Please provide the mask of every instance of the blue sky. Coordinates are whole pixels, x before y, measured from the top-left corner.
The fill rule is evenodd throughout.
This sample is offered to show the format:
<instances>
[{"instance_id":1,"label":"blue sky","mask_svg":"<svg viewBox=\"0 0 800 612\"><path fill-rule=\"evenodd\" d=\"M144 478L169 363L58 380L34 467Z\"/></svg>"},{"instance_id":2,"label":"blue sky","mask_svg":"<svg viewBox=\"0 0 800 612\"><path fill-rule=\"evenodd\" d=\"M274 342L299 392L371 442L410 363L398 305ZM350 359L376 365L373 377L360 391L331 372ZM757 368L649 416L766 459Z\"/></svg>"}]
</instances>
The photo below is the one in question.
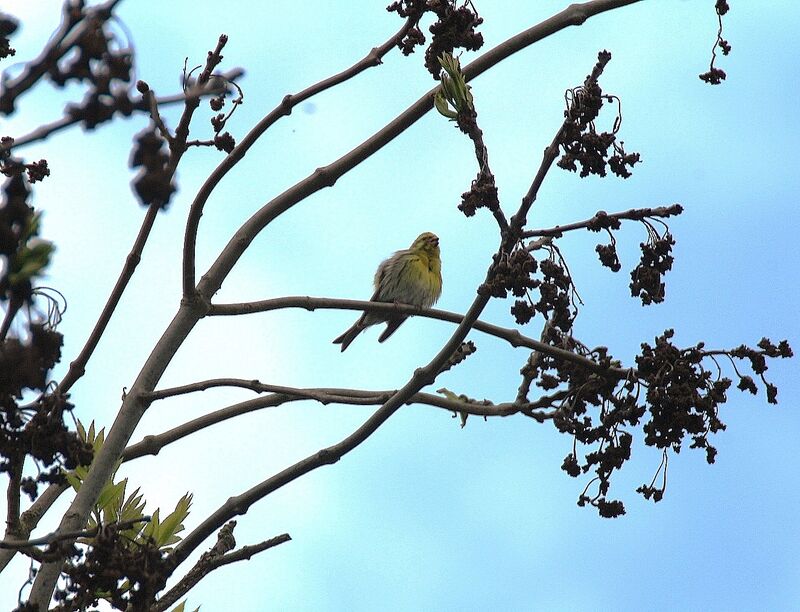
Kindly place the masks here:
<instances>
[{"instance_id":1,"label":"blue sky","mask_svg":"<svg viewBox=\"0 0 800 612\"><path fill-rule=\"evenodd\" d=\"M574 504L585 483L558 469L572 441L523 417L470 421L463 430L448 413L428 407L405 406L370 439L336 465L318 470L263 500L238 520L237 542L247 545L287 531L294 541L210 575L188 597L191 608L253 610L791 610L800 606L800 576L796 445L800 431L797 359L770 367L770 380L780 385L779 406L733 391L721 415L729 430L716 436L717 463L709 468L700 452L672 456L666 498L655 506L633 492L658 468L659 454L639 444L613 487L629 513L609 521ZM646 2L599 16L529 47L474 81L473 94L505 211L515 210L562 118L563 91L582 82L602 48L614 55L600 82L623 102L622 139L644 159L631 179L581 179L556 169L549 174L530 217L532 226L547 227L608 211L681 202L687 211L669 224L678 242L664 304L645 309L628 295L628 277L645 230L630 224L618 235L623 269L617 276L598 264L591 235L570 236L561 244L584 302L575 332L588 345L604 344L626 362L666 327L677 328L676 343L728 348L767 336L800 346L797 231L796 104L800 74L796 30L800 10L794 2L732 3L724 31L734 50L718 64L729 74L724 86L701 83L717 27L712 0ZM441 309L465 311L497 245L496 224L484 210L468 220L455 208L476 171L471 143L443 118L432 112L329 189L318 192L265 229L237 265L216 298L222 303L297 294L368 299L376 264L426 230L441 237L444 283ZM121 2L119 14L134 36L140 77L162 96L177 91L184 56L199 65L222 31L229 35L225 67L244 66L245 103L229 125L238 138L284 97L350 65L401 26L379 3L293 2ZM355 319L353 312L279 312L200 322L163 377L161 387L227 375L285 385L394 389L403 385L415 368L428 362L452 331L450 323L413 319L382 345L375 329L365 332L343 355L329 342ZM130 193L127 164L132 136L147 124L138 116L87 134L76 129L24 150L29 159L48 158L53 174L36 192L36 204L45 210L43 234L59 246L48 281L68 297L62 372L83 343L135 237L143 212ZM240 224L272 197L363 141L433 86L419 53L406 58L393 51L381 66L304 104L269 130L211 196L200 226L198 269L204 271ZM187 489L195 494L189 529L225 500L324 446L340 441L370 414L370 408L293 403L227 422L120 470L142 489L152 508L170 509ZM221 155L201 149L186 156L179 170L180 192L158 221L140 268L74 397L77 417L109 426L127 386L178 307L183 223L192 196ZM454 391L499 402L514 399L526 353L475 331L478 353L435 383ZM569 4L550 0L533 3L476 1L487 49ZM217 389L151 407L133 440L253 395ZM16 60L32 58L57 23L56 3L12 1L3 8L23 19ZM66 94L44 89L21 100L19 114L3 123L2 132L17 135L57 116ZM27 569L18 559L0 578L0 607L10 607ZM482 318L510 327L509 303L495 301ZM206 124L196 120L197 137L206 137ZM525 332L538 337L536 319Z\"/></svg>"}]
</instances>

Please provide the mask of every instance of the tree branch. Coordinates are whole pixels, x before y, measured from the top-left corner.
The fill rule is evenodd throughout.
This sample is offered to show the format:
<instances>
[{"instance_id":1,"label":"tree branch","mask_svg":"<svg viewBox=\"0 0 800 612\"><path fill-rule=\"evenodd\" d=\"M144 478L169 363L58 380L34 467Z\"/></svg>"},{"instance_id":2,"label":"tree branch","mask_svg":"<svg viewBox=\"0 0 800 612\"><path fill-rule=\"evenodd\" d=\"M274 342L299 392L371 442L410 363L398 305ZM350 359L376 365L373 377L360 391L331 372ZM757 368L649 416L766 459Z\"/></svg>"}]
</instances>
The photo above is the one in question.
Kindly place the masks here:
<instances>
[{"instance_id":1,"label":"tree branch","mask_svg":"<svg viewBox=\"0 0 800 612\"><path fill-rule=\"evenodd\" d=\"M121 456L125 462L148 455L156 455L166 446L199 431L226 420L261 409L275 407L294 401L313 400L325 405L332 403L350 405L381 405L390 399L395 391L373 391L339 388L324 388L298 389L287 387L280 387L283 391L231 405L201 416L160 434L145 436L141 441L127 447ZM548 408L564 398L566 393L560 391L549 395L545 395L532 402L477 403L450 399L445 396L419 392L411 396L406 403L426 405L439 408L455 413L464 413L482 417L505 417L520 413L532 416L534 411ZM234 379L217 379L164 391L198 391L219 385L245 387L253 383L255 391L261 383ZM552 414L540 412L535 417L540 421L549 419Z\"/></svg>"},{"instance_id":2,"label":"tree branch","mask_svg":"<svg viewBox=\"0 0 800 612\"><path fill-rule=\"evenodd\" d=\"M67 373L54 393L66 394L73 384L84 375L86 366L104 333L141 259L142 252L155 222L160 207L158 202L154 202L148 208L138 234L116 283L102 311L98 320L79 355L71 362Z\"/></svg>"},{"instance_id":3,"label":"tree branch","mask_svg":"<svg viewBox=\"0 0 800 612\"><path fill-rule=\"evenodd\" d=\"M8 462L9 481L7 486L6 497L7 501L6 508L6 535L17 536L21 535L20 512L20 502L22 473L26 456L24 452L17 450L13 459Z\"/></svg>"},{"instance_id":4,"label":"tree branch","mask_svg":"<svg viewBox=\"0 0 800 612\"><path fill-rule=\"evenodd\" d=\"M274 110L257 123L210 175L198 192L190 208L186 225L183 258L183 293L185 298L195 294L195 266L197 233L204 206L212 192L229 170L241 160L253 144L282 116L288 116L296 105L325 90L349 80L368 68L380 65L383 57L402 39L415 23L409 19L397 33L379 47L375 47L362 59L347 69L309 87L297 94L288 94Z\"/></svg>"},{"instance_id":5,"label":"tree branch","mask_svg":"<svg viewBox=\"0 0 800 612\"><path fill-rule=\"evenodd\" d=\"M410 315L446 321L458 324L463 321L463 315L436 309L421 309L410 305L330 298L318 298L307 296L288 296L245 303L217 304L211 305L208 315L229 316L262 312L287 308L301 308L311 311L318 309L343 309L373 312L390 315ZM628 376L629 368L608 368L576 353L522 335L517 329L505 328L481 321L476 321L472 328L502 339L515 348L522 347L530 348L579 365L597 373L613 374L622 380Z\"/></svg>"},{"instance_id":6,"label":"tree branch","mask_svg":"<svg viewBox=\"0 0 800 612\"><path fill-rule=\"evenodd\" d=\"M35 539L25 540L4 540L0 541L0 549L10 549L19 550L33 546L48 545L61 541L82 538L91 538L97 536L102 528L102 525L98 525L93 528L69 532L63 532L56 531ZM143 516L138 518L121 521L112 524L119 529L123 530L136 524L149 522L152 518L148 516Z\"/></svg>"},{"instance_id":7,"label":"tree branch","mask_svg":"<svg viewBox=\"0 0 800 612\"><path fill-rule=\"evenodd\" d=\"M291 540L289 533L285 533L255 545L245 546L238 550L227 554L214 554L214 550L204 553L192 569L171 589L160 598L150 609L154 612L159 612L165 610L174 604L187 593L208 574L219 567L242 560L248 560L254 555Z\"/></svg>"},{"instance_id":8,"label":"tree branch","mask_svg":"<svg viewBox=\"0 0 800 612\"><path fill-rule=\"evenodd\" d=\"M624 220L640 220L653 217L661 217L665 218L680 214L684 208L679 204L672 205L653 208L640 208L614 213L607 213L601 210L589 219L569 224L561 225L546 229L531 230L523 232L523 238L544 237L561 238L564 233L578 229L590 229L594 227L605 227L609 220L619 221Z\"/></svg>"},{"instance_id":9,"label":"tree branch","mask_svg":"<svg viewBox=\"0 0 800 612\"><path fill-rule=\"evenodd\" d=\"M528 191L523 198L519 211L511 220L511 229L508 239L514 242L522 236L522 231L527 222L527 214L535 201L539 190L547 173L559 154L562 137L572 120L568 116L560 127L551 143L544 151L543 159ZM587 78L585 84L595 84L611 57L610 54L600 54L597 62L592 72Z\"/></svg>"},{"instance_id":10,"label":"tree branch","mask_svg":"<svg viewBox=\"0 0 800 612\"><path fill-rule=\"evenodd\" d=\"M27 511L23 512L20 516L19 523L19 533L13 535L23 538L28 538L46 512L64 491L71 487L66 484L51 484L36 500ZM2 572L17 552L15 549L2 549L0 552L0 573ZM7 540L12 535L7 527L5 537Z\"/></svg>"}]
</instances>

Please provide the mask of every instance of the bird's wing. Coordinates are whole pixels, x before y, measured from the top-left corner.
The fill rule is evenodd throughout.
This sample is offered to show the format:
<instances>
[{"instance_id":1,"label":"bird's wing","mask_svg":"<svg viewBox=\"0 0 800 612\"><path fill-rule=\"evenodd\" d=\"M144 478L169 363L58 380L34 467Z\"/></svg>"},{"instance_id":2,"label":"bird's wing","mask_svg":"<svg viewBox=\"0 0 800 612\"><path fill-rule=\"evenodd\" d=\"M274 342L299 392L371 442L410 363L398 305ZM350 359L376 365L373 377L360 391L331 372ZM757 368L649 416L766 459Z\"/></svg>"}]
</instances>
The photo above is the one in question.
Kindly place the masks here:
<instances>
[{"instance_id":1,"label":"bird's wing","mask_svg":"<svg viewBox=\"0 0 800 612\"><path fill-rule=\"evenodd\" d=\"M401 250L394 254L380 265L376 273L374 281L375 285L375 291L372 300L385 302L402 301L402 290L401 283L405 276L405 269L414 262L417 258L407 250Z\"/></svg>"},{"instance_id":2,"label":"bird's wing","mask_svg":"<svg viewBox=\"0 0 800 612\"><path fill-rule=\"evenodd\" d=\"M369 299L372 301L378 301L379 295L384 284L386 275L394 256L382 261L379 265L374 276L373 284L374 286L374 291L373 296Z\"/></svg>"}]
</instances>

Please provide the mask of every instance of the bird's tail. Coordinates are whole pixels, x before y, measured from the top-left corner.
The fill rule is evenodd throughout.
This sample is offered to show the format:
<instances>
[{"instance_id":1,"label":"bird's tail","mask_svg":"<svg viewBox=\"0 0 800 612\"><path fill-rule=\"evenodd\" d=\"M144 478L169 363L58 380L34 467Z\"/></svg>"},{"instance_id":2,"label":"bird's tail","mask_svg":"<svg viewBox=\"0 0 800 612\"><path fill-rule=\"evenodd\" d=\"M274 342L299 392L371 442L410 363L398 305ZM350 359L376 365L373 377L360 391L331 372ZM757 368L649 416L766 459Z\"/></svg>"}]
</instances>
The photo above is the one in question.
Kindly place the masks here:
<instances>
[{"instance_id":1,"label":"bird's tail","mask_svg":"<svg viewBox=\"0 0 800 612\"><path fill-rule=\"evenodd\" d=\"M335 339L333 341L334 344L341 344L341 352L345 351L352 342L366 327L360 319L356 323Z\"/></svg>"},{"instance_id":2,"label":"bird's tail","mask_svg":"<svg viewBox=\"0 0 800 612\"><path fill-rule=\"evenodd\" d=\"M378 341L382 343L391 336L406 319L406 316L393 318L388 320L386 328L379 337Z\"/></svg>"}]
</instances>

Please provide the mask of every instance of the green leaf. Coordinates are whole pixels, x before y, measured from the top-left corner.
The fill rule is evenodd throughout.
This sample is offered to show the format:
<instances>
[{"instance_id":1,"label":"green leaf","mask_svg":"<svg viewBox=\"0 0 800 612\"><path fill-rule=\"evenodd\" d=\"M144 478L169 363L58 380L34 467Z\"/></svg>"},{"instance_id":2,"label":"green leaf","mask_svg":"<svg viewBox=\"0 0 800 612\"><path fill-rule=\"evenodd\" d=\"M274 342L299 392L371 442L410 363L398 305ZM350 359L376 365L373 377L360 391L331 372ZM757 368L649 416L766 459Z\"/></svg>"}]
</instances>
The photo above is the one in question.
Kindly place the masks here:
<instances>
[{"instance_id":1,"label":"green leaf","mask_svg":"<svg viewBox=\"0 0 800 612\"><path fill-rule=\"evenodd\" d=\"M82 479L77 476L74 472L67 472L64 474L68 484L73 487L76 493L80 486Z\"/></svg>"},{"instance_id":2,"label":"green leaf","mask_svg":"<svg viewBox=\"0 0 800 612\"><path fill-rule=\"evenodd\" d=\"M51 242L38 239L33 239L30 245L22 246L12 259L10 266L10 271L8 276L10 284L18 284L39 275L42 271L50 262L51 255L55 250L55 246Z\"/></svg>"},{"instance_id":3,"label":"green leaf","mask_svg":"<svg viewBox=\"0 0 800 612\"><path fill-rule=\"evenodd\" d=\"M21 242L25 243L32 238L38 235L40 229L42 212L39 211L29 217L27 221L25 229L20 237Z\"/></svg>"},{"instance_id":4,"label":"green leaf","mask_svg":"<svg viewBox=\"0 0 800 612\"><path fill-rule=\"evenodd\" d=\"M151 539L157 542L160 530L160 510L158 507L151 515L150 522L145 525L140 534L138 541L143 543Z\"/></svg>"},{"instance_id":5,"label":"green leaf","mask_svg":"<svg viewBox=\"0 0 800 612\"><path fill-rule=\"evenodd\" d=\"M470 110L474 110L472 93L461 70L459 60L448 53L443 53L438 59L444 71L440 76L441 85L440 90L447 101L459 112Z\"/></svg>"},{"instance_id":6,"label":"green leaf","mask_svg":"<svg viewBox=\"0 0 800 612\"><path fill-rule=\"evenodd\" d=\"M184 530L183 521L188 517L193 495L187 492L177 503L174 511L167 516L161 524L161 528L156 542L159 548L173 544L181 540L175 535Z\"/></svg>"},{"instance_id":7,"label":"green leaf","mask_svg":"<svg viewBox=\"0 0 800 612\"><path fill-rule=\"evenodd\" d=\"M441 91L437 91L434 99L434 103L436 108L439 113L449 119L453 120L457 118L457 113L451 110L450 109L444 95Z\"/></svg>"},{"instance_id":8,"label":"green leaf","mask_svg":"<svg viewBox=\"0 0 800 612\"><path fill-rule=\"evenodd\" d=\"M99 496L95 506L97 510L103 513L104 519L108 522L112 522L116 520L117 511L121 507L127 483L127 478L117 483L110 482L104 487Z\"/></svg>"}]
</instances>

